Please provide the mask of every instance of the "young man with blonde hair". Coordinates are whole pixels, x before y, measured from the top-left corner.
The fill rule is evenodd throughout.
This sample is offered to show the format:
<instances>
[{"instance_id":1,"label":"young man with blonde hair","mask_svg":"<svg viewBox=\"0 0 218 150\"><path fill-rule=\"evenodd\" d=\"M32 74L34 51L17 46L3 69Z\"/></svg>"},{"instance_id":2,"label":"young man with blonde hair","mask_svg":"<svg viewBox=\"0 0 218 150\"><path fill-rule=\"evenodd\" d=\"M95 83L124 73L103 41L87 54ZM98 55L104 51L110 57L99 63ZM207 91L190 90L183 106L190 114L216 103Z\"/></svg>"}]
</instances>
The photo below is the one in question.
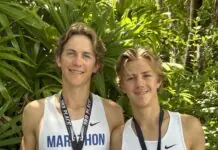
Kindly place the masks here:
<instances>
[{"instance_id":1,"label":"young man with blonde hair","mask_svg":"<svg viewBox=\"0 0 218 150\"><path fill-rule=\"evenodd\" d=\"M142 48L129 48L119 58L117 63L116 70L118 80L118 84L122 91L128 96L132 109L133 117L128 120L125 125L118 128L113 132L112 139L112 149L115 150L176 150L205 150L205 143L204 134L199 120L191 115L181 114L177 112L172 112L167 110L163 110L160 106L158 98L158 90L162 83L164 75L162 69L161 60L146 49Z\"/></svg>"}]
</instances>

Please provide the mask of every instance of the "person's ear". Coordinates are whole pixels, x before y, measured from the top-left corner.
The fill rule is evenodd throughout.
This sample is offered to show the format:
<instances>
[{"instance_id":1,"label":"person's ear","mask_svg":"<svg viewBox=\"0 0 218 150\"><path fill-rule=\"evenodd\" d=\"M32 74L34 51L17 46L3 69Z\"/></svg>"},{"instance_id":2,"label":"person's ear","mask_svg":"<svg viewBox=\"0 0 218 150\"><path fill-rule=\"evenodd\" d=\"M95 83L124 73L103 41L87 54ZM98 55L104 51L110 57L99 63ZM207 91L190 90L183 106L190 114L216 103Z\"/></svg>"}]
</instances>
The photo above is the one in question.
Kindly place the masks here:
<instances>
[{"instance_id":1,"label":"person's ear","mask_svg":"<svg viewBox=\"0 0 218 150\"><path fill-rule=\"evenodd\" d=\"M93 71L94 74L96 74L100 68L100 64L95 64Z\"/></svg>"},{"instance_id":2,"label":"person's ear","mask_svg":"<svg viewBox=\"0 0 218 150\"><path fill-rule=\"evenodd\" d=\"M161 87L162 81L161 81L157 83L157 89L159 89Z\"/></svg>"},{"instance_id":3,"label":"person's ear","mask_svg":"<svg viewBox=\"0 0 218 150\"><path fill-rule=\"evenodd\" d=\"M60 58L61 60L60 56L56 56L55 58L56 64L60 69L61 67L61 62Z\"/></svg>"},{"instance_id":4,"label":"person's ear","mask_svg":"<svg viewBox=\"0 0 218 150\"><path fill-rule=\"evenodd\" d=\"M161 87L162 83L162 79L159 78L161 77L158 77L157 82L157 89L159 89Z\"/></svg>"},{"instance_id":5,"label":"person's ear","mask_svg":"<svg viewBox=\"0 0 218 150\"><path fill-rule=\"evenodd\" d=\"M126 94L126 91L122 83L121 82L120 80L119 86L120 90L125 94Z\"/></svg>"}]
</instances>

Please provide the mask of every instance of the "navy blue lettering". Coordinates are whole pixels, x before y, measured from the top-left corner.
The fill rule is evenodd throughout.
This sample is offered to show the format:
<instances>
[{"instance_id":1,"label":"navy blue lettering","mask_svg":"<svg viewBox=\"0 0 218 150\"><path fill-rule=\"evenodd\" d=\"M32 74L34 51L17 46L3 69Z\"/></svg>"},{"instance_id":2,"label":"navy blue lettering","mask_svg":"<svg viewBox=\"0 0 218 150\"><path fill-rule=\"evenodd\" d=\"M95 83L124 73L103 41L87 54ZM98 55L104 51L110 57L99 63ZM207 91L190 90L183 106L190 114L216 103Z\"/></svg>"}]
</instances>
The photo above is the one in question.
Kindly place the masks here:
<instances>
[{"instance_id":1,"label":"navy blue lettering","mask_svg":"<svg viewBox=\"0 0 218 150\"><path fill-rule=\"evenodd\" d=\"M84 142L85 145L91 145L91 140L92 142L91 138L91 134L88 134L85 139ZM88 142L90 143L87 143Z\"/></svg>"},{"instance_id":2,"label":"navy blue lettering","mask_svg":"<svg viewBox=\"0 0 218 150\"><path fill-rule=\"evenodd\" d=\"M105 134L99 134L99 145L104 145L105 143Z\"/></svg>"},{"instance_id":3,"label":"navy blue lettering","mask_svg":"<svg viewBox=\"0 0 218 150\"><path fill-rule=\"evenodd\" d=\"M98 143L98 136L95 134L93 134L92 137L92 143L93 145L97 145Z\"/></svg>"},{"instance_id":4,"label":"navy blue lettering","mask_svg":"<svg viewBox=\"0 0 218 150\"><path fill-rule=\"evenodd\" d=\"M56 144L55 137L55 136L50 137L52 136L47 136L47 147L55 147L55 142Z\"/></svg>"},{"instance_id":5,"label":"navy blue lettering","mask_svg":"<svg viewBox=\"0 0 218 150\"><path fill-rule=\"evenodd\" d=\"M57 138L57 143L56 147L63 147L63 145L62 136L60 134Z\"/></svg>"},{"instance_id":6,"label":"navy blue lettering","mask_svg":"<svg viewBox=\"0 0 218 150\"><path fill-rule=\"evenodd\" d=\"M67 147L71 147L71 142L69 136L70 135L64 135L64 146Z\"/></svg>"},{"instance_id":7,"label":"navy blue lettering","mask_svg":"<svg viewBox=\"0 0 218 150\"><path fill-rule=\"evenodd\" d=\"M72 145L69 135L53 135L51 136L47 136L47 145L48 149L50 147L71 147L71 143ZM96 146L105 145L105 135L104 133L101 133L97 134L89 134L85 137L84 141L84 145L87 146L92 146L90 145Z\"/></svg>"}]
</instances>

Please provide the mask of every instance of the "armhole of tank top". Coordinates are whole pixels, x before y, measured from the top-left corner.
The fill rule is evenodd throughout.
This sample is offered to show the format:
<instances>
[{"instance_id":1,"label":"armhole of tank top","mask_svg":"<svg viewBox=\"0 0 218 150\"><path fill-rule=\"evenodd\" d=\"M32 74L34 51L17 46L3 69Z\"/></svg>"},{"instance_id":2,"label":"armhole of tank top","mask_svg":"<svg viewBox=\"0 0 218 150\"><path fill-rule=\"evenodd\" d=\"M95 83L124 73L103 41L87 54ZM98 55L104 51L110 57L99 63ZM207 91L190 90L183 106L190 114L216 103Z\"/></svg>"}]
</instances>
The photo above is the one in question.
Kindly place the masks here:
<instances>
[{"instance_id":1,"label":"armhole of tank top","mask_svg":"<svg viewBox=\"0 0 218 150\"><path fill-rule=\"evenodd\" d=\"M126 135L130 135L134 136L138 137L137 136L134 131L132 127L132 117L128 119L124 125L124 126L122 134L122 139L125 138Z\"/></svg>"},{"instance_id":2,"label":"armhole of tank top","mask_svg":"<svg viewBox=\"0 0 218 150\"><path fill-rule=\"evenodd\" d=\"M46 117L49 112L49 108L50 109L49 107L53 107L52 105L54 105L54 95L51 95L53 96L46 97L44 101L44 105L43 114L40 122L39 137L40 135L41 130L43 130L43 126L44 128L43 124L45 121L44 117L45 119L45 115Z\"/></svg>"},{"instance_id":3,"label":"armhole of tank top","mask_svg":"<svg viewBox=\"0 0 218 150\"><path fill-rule=\"evenodd\" d=\"M127 125L124 125L123 132L120 134L122 134L121 143L121 150L125 150L124 147L125 149L124 145L125 143L124 142L124 138L125 126Z\"/></svg>"},{"instance_id":4,"label":"armhole of tank top","mask_svg":"<svg viewBox=\"0 0 218 150\"><path fill-rule=\"evenodd\" d=\"M169 121L166 131L166 133L162 136L161 140L163 141L170 135L172 131L171 130L173 123L174 112L172 112L168 110L167 111L169 115L170 120ZM158 141L157 140L157 142L158 142Z\"/></svg>"},{"instance_id":5,"label":"armhole of tank top","mask_svg":"<svg viewBox=\"0 0 218 150\"><path fill-rule=\"evenodd\" d=\"M128 119L124 125L123 132L122 133L122 137L121 150L126 150L126 146L125 143L126 145L125 138L129 138L131 135L131 137L133 141L138 139L133 139L138 137L137 136L134 132L132 126L132 117Z\"/></svg>"},{"instance_id":6,"label":"armhole of tank top","mask_svg":"<svg viewBox=\"0 0 218 150\"><path fill-rule=\"evenodd\" d=\"M107 125L108 133L110 136L110 129L106 114L104 107L103 100L101 97L93 93L92 92L93 100L93 104L98 105L96 106L100 106L100 107L103 112L103 114L102 114L105 121ZM92 111L93 113L93 108Z\"/></svg>"},{"instance_id":7,"label":"armhole of tank top","mask_svg":"<svg viewBox=\"0 0 218 150\"><path fill-rule=\"evenodd\" d=\"M100 96L93 94L92 93L93 97L93 105L95 102L95 104L100 106L101 110L103 111L103 115L105 119L105 120L107 123L108 125L108 121L106 115L105 108L104 107L103 100Z\"/></svg>"},{"instance_id":8,"label":"armhole of tank top","mask_svg":"<svg viewBox=\"0 0 218 150\"><path fill-rule=\"evenodd\" d=\"M184 150L187 150L185 141L184 136L183 128L182 121L181 114L177 112L178 121L179 125L180 133L181 137L180 137L182 141L183 147L184 145Z\"/></svg>"}]
</instances>

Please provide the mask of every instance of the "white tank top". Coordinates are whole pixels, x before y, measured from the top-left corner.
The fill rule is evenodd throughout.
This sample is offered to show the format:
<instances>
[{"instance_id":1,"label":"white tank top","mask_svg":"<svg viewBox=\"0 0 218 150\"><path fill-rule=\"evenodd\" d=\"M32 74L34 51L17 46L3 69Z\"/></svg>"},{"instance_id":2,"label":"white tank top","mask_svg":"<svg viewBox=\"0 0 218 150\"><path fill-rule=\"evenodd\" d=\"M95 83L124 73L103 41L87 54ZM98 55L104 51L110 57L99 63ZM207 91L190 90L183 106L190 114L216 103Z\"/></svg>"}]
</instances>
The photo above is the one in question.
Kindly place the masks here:
<instances>
[{"instance_id":1,"label":"white tank top","mask_svg":"<svg viewBox=\"0 0 218 150\"><path fill-rule=\"evenodd\" d=\"M55 104L55 100L56 96L54 95L49 97L48 96L45 100L44 113L42 120L42 124L40 129L39 138L39 150L72 150L71 143L69 137L64 120L62 114L57 111ZM110 132L103 105L100 97L94 94L92 94L93 98L93 102L89 125L84 143L83 150L109 150L110 138ZM80 132L82 126L83 120L84 119L79 119L81 120L75 120L71 121L72 123L75 134L78 135Z\"/></svg>"},{"instance_id":2,"label":"white tank top","mask_svg":"<svg viewBox=\"0 0 218 150\"><path fill-rule=\"evenodd\" d=\"M169 112L170 119L168 128L166 134L162 137L161 142L161 150L186 150L185 142L184 141L183 132L180 114L176 112ZM122 150L141 150L140 142L139 141L137 136L131 127L132 119L131 117L125 124L123 133L122 142ZM147 149L150 150L157 150L158 141L145 141Z\"/></svg>"}]
</instances>

